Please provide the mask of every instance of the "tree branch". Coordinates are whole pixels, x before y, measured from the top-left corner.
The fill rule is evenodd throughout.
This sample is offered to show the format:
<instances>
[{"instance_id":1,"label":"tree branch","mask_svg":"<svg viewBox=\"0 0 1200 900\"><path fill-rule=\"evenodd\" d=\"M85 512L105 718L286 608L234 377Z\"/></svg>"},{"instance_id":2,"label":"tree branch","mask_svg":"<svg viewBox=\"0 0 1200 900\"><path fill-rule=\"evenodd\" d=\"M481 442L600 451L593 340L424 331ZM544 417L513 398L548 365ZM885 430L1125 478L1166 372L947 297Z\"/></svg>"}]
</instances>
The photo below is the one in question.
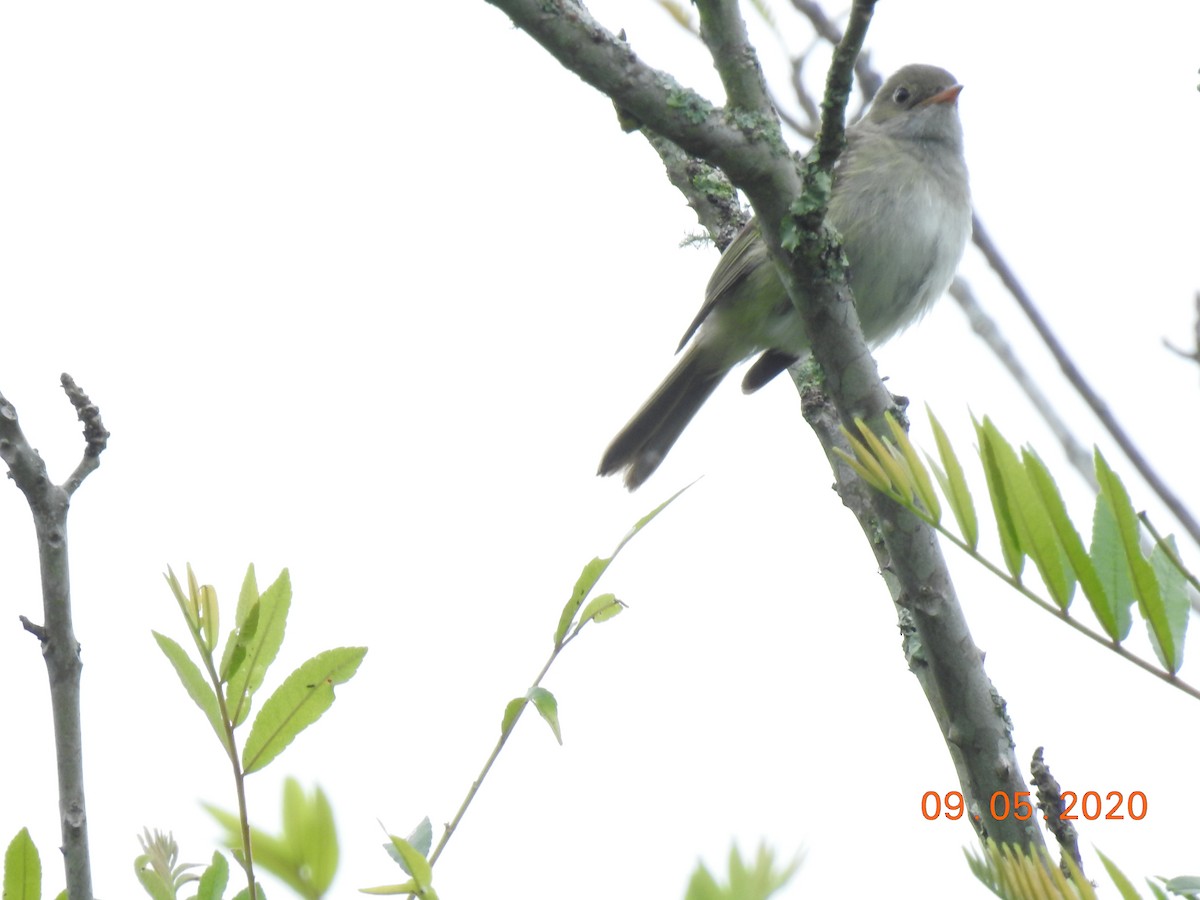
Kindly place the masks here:
<instances>
[{"instance_id":1,"label":"tree branch","mask_svg":"<svg viewBox=\"0 0 1200 900\"><path fill-rule=\"evenodd\" d=\"M972 329L998 359L1041 416L1059 442L1068 460L1093 491L1098 493L1098 484L1095 478L1093 453L1077 440L1035 380L1018 358L1012 346L1005 338L994 321L980 306L970 285L960 277L956 277L949 291L965 314Z\"/></svg>"},{"instance_id":2,"label":"tree branch","mask_svg":"<svg viewBox=\"0 0 1200 900\"><path fill-rule=\"evenodd\" d=\"M834 447L853 453L842 429L842 420L811 366L792 371L801 395L805 418L819 438L837 478L837 489L844 505L854 514L868 539L895 604L910 670L917 677L942 733L971 814L969 820L980 838L1032 848L1042 842L1033 820L1023 823L1011 816L998 822L991 818L989 803L994 791L1003 792L1011 798L1026 788L1013 748L1011 728L1003 702L983 669L983 654L974 644L933 530L863 483L833 451Z\"/></svg>"},{"instance_id":3,"label":"tree branch","mask_svg":"<svg viewBox=\"0 0 1200 900\"><path fill-rule=\"evenodd\" d=\"M817 0L792 0L793 7L808 19L815 32L832 46L836 46L841 43L843 36L842 30L828 18ZM854 63L855 73L860 92L864 103L870 100L882 85L883 79L870 63L869 54L864 51L859 54Z\"/></svg>"},{"instance_id":4,"label":"tree branch","mask_svg":"<svg viewBox=\"0 0 1200 900\"><path fill-rule=\"evenodd\" d=\"M1091 386L1071 358L997 249L977 216L973 218L974 242L1028 318L1058 363L1065 376L1111 435L1144 480L1171 512L1196 544L1200 547L1200 525L1183 502L1149 464L1129 435L1116 419L1107 404Z\"/></svg>"},{"instance_id":5,"label":"tree branch","mask_svg":"<svg viewBox=\"0 0 1200 900\"><path fill-rule=\"evenodd\" d=\"M680 146L686 153L703 159L723 170L750 198L761 220L782 222L790 198L799 196L801 179L780 136L777 123L737 114L737 110L720 109L696 92L680 85L671 75L641 63L629 45L597 23L582 6L572 0L486 0L504 12L565 67L612 99L621 111Z\"/></svg>"},{"instance_id":6,"label":"tree branch","mask_svg":"<svg viewBox=\"0 0 1200 900\"><path fill-rule=\"evenodd\" d=\"M774 107L769 97L757 55L750 43L737 0L695 0L701 20L701 39L709 49L726 92L728 107L774 118Z\"/></svg>"},{"instance_id":7,"label":"tree branch","mask_svg":"<svg viewBox=\"0 0 1200 900\"><path fill-rule=\"evenodd\" d=\"M660 157L669 181L679 191L696 214L698 221L722 253L742 229L750 217L738 201L736 189L722 171L710 165L703 160L686 154L678 145L647 128L641 128L643 135Z\"/></svg>"},{"instance_id":8,"label":"tree branch","mask_svg":"<svg viewBox=\"0 0 1200 900\"><path fill-rule=\"evenodd\" d=\"M827 413L813 425L828 447L840 439L839 426L859 417L879 427L892 402L865 344L846 278L846 264L837 237L824 221L833 165L844 141L844 111L854 65L874 7L874 0L855 0L847 30L834 55L822 108L824 116L819 144L805 161L803 175L783 142L767 94L755 88L742 31L709 45L731 101L743 104L720 110L667 75L642 65L626 44L606 31L572 0L487 0L504 11L567 68L612 98L621 110L693 154L722 169L748 197L759 220L760 231L788 293L803 316L815 358L825 373L818 407ZM970 638L932 529L863 484L846 467L834 464L845 503L851 503L876 554L903 619L914 622L920 636L910 657L932 705L976 820L971 819L980 835L1029 847L1042 843L1035 824L1008 819L991 821L988 804L993 791L1024 791L1002 703L983 671L981 655ZM696 0L708 34L721 23L740 28L729 0Z\"/></svg>"},{"instance_id":9,"label":"tree branch","mask_svg":"<svg viewBox=\"0 0 1200 900\"><path fill-rule=\"evenodd\" d=\"M83 761L80 710L81 651L74 635L70 603L66 521L72 494L95 467L108 437L97 409L66 373L61 380L70 401L85 424L86 448L83 458L64 486L56 486L50 481L44 463L23 434L14 407L0 394L0 454L18 488L24 493L33 515L38 545L45 621L41 627L21 616L22 626L40 640L49 676L57 758L60 818L68 894L75 900L92 900L92 891L83 776Z\"/></svg>"}]
</instances>

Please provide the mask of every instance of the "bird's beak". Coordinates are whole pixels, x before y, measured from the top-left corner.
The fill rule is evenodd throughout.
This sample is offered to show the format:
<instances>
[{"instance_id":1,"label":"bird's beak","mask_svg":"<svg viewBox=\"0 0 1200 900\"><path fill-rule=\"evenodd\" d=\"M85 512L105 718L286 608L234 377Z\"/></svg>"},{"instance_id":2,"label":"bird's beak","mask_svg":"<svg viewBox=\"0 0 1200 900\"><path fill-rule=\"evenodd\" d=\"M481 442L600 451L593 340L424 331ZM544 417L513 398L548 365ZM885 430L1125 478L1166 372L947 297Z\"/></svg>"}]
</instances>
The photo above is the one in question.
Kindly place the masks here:
<instances>
[{"instance_id":1,"label":"bird's beak","mask_svg":"<svg viewBox=\"0 0 1200 900\"><path fill-rule=\"evenodd\" d=\"M963 85L956 84L948 88L923 101L920 105L945 104L954 104L963 89Z\"/></svg>"}]
</instances>

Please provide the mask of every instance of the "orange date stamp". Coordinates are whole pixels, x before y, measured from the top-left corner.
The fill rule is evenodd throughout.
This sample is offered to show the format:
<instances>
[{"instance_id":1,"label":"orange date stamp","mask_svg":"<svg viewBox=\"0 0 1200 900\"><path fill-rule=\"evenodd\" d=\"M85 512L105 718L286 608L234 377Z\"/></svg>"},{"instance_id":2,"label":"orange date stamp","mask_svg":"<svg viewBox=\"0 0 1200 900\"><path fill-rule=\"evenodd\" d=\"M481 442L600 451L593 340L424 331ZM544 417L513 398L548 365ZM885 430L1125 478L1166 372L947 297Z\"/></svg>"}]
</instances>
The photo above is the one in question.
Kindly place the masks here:
<instances>
[{"instance_id":1,"label":"orange date stamp","mask_svg":"<svg viewBox=\"0 0 1200 900\"><path fill-rule=\"evenodd\" d=\"M1065 821L1083 819L1088 821L1105 820L1128 820L1140 821L1147 816L1148 806L1146 795L1141 791L1124 792L1113 790L1102 797L1099 791L1087 791L1080 795L1072 791L1063 791L1061 795L1063 808L1058 818ZM1024 791L1012 793L997 791L990 797L989 812L993 820L1000 821L1012 817L1022 822L1039 814L1030 799L1032 792ZM961 791L950 791L943 794L928 790L921 797L921 812L925 819L931 821L942 817L952 820L960 819L966 812L966 805ZM973 814L977 821L981 819L980 814ZM1042 819L1050 818L1043 813Z\"/></svg>"}]
</instances>

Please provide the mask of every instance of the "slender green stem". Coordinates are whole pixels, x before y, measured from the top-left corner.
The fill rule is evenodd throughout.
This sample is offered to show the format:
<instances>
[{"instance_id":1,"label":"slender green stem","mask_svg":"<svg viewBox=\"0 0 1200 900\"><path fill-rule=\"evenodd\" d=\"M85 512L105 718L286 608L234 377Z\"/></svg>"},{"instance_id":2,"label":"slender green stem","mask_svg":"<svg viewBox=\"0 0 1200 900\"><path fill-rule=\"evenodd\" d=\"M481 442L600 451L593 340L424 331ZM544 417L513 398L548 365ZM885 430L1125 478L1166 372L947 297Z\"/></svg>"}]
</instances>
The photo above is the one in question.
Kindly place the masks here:
<instances>
[{"instance_id":1,"label":"slender green stem","mask_svg":"<svg viewBox=\"0 0 1200 900\"><path fill-rule=\"evenodd\" d=\"M445 827L444 833L428 859L430 866L435 863L464 816L469 806L524 712L523 705L502 733L477 777L473 782L464 800L453 818ZM531 685L527 694L540 685L556 658L578 633L577 628L554 649Z\"/></svg>"},{"instance_id":2,"label":"slender green stem","mask_svg":"<svg viewBox=\"0 0 1200 900\"><path fill-rule=\"evenodd\" d=\"M560 622L561 638L556 630L556 641L551 653L525 694L524 702L503 729L501 735L452 820L446 824L443 835L427 859L430 868L435 864L461 821L483 782L519 721L535 689L539 687L558 656L580 633L585 626L594 621L603 621L600 616L608 607L592 610L580 620L576 621L581 609L587 610L584 604L607 568L631 539L691 485L689 484L644 516L625 534L607 560L595 560L586 567L585 572L595 563L602 563L577 600L573 594L563 613L564 617L570 614L570 621L565 625ZM610 595L611 603L623 608L623 603Z\"/></svg>"},{"instance_id":3,"label":"slender green stem","mask_svg":"<svg viewBox=\"0 0 1200 900\"><path fill-rule=\"evenodd\" d=\"M1200 701L1200 690L1184 681L1127 650L1116 641L1090 628L1064 610L1034 593L1021 582L984 557L939 522L932 519L926 511L906 501L903 495L886 490L888 496L921 518L944 537L990 572L1011 586L1028 599L1078 632L1171 686Z\"/></svg>"},{"instance_id":4,"label":"slender green stem","mask_svg":"<svg viewBox=\"0 0 1200 900\"><path fill-rule=\"evenodd\" d=\"M201 635L189 621L189 626L193 628L193 634L215 691L225 731L225 740L226 750L232 765L238 804L243 856L242 865L248 879L248 900L257 900L257 889L253 866L253 857L244 782L245 778L238 756L234 733L234 724L229 712L219 676L216 670L211 653L201 639Z\"/></svg>"}]
</instances>

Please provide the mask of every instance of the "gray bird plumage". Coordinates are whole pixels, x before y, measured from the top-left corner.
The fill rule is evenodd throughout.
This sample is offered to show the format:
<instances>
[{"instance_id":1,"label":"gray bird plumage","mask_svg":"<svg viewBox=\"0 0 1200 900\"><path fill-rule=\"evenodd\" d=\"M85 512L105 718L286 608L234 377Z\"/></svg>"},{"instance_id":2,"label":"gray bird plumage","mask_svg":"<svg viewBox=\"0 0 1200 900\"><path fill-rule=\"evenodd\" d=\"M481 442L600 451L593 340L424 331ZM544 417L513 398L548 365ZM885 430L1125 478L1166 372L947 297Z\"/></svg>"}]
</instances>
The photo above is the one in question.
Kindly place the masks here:
<instances>
[{"instance_id":1,"label":"gray bird plumage","mask_svg":"<svg viewBox=\"0 0 1200 900\"><path fill-rule=\"evenodd\" d=\"M909 65L890 77L876 94L865 117L847 130L847 146L836 164L828 218L841 235L850 267L850 283L865 336L872 345L880 344L919 318L951 283L970 232L971 206L957 101L961 87L947 70L925 65ZM753 219L727 248L709 280L704 304L680 344L683 355L667 377L607 448L598 471L602 476L624 471L625 485L633 491L656 469L698 410L733 367L761 352L742 383L744 392L753 392L810 351L803 322L784 291Z\"/></svg>"}]
</instances>

